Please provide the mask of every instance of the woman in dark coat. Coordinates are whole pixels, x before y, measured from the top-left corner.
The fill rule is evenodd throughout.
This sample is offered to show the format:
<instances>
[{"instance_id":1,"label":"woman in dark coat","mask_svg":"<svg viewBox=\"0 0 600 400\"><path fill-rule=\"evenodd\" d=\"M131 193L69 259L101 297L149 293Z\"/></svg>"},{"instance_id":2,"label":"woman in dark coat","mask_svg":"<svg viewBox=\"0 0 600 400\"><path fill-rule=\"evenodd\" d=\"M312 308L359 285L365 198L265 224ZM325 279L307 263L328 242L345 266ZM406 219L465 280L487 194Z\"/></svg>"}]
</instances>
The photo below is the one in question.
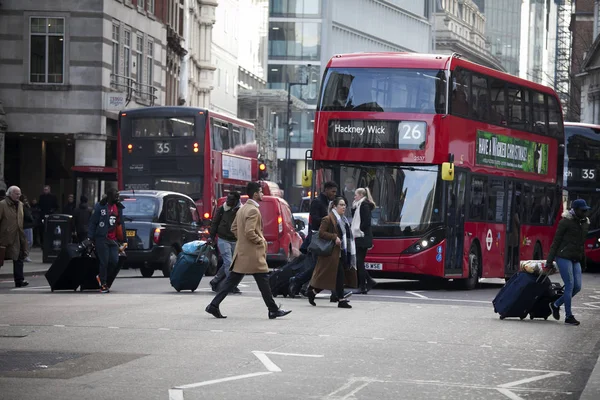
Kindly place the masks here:
<instances>
[{"instance_id":1,"label":"woman in dark coat","mask_svg":"<svg viewBox=\"0 0 600 400\"><path fill-rule=\"evenodd\" d=\"M586 215L590 208L582 198L572 201L571 210L564 212L560 221L546 261L546 265L550 267L555 259L564 283L564 293L560 298L550 305L553 315L556 320L560 319L559 307L564 304L566 316L565 323L571 325L579 325L580 323L575 318L571 310L571 305L572 297L576 295L581 289L582 285L582 267L586 268L585 242L589 225L589 220Z\"/></svg>"},{"instance_id":2,"label":"woman in dark coat","mask_svg":"<svg viewBox=\"0 0 600 400\"><path fill-rule=\"evenodd\" d=\"M319 256L307 293L308 300L311 305L316 306L315 297L318 292L325 289L335 291L338 301L338 308L353 308L344 297L344 284L351 287L356 287L356 249L350 226L345 216L346 203L343 197L336 197L332 203L332 208L327 216L322 219L318 234L321 239L333 241L334 245L332 254L328 256Z\"/></svg>"},{"instance_id":3,"label":"woman in dark coat","mask_svg":"<svg viewBox=\"0 0 600 400\"><path fill-rule=\"evenodd\" d=\"M368 188L358 188L355 192L352 208L352 220L351 229L356 243L358 282L359 289L357 293L366 294L374 287L376 283L370 276L365 268L365 260L367 252L373 245L373 237L371 227L372 211L375 207L375 204Z\"/></svg>"}]
</instances>

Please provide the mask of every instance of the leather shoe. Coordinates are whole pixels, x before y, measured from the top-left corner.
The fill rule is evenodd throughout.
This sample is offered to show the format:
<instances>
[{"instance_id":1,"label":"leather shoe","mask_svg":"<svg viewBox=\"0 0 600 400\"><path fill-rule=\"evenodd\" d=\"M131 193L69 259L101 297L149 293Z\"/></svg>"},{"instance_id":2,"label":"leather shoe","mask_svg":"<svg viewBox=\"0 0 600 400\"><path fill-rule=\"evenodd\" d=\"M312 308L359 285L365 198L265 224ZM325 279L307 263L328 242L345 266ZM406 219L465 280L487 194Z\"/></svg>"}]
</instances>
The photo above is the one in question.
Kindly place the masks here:
<instances>
[{"instance_id":1,"label":"leather shoe","mask_svg":"<svg viewBox=\"0 0 600 400\"><path fill-rule=\"evenodd\" d=\"M348 301L341 301L339 302L338 303L338 308L345 308L349 309L352 308Z\"/></svg>"},{"instance_id":2,"label":"leather shoe","mask_svg":"<svg viewBox=\"0 0 600 400\"><path fill-rule=\"evenodd\" d=\"M206 307L205 311L210 314L217 318L221 319L222 318L227 318L227 316L222 315L218 307L216 307L211 304L210 304Z\"/></svg>"},{"instance_id":3,"label":"leather shoe","mask_svg":"<svg viewBox=\"0 0 600 400\"><path fill-rule=\"evenodd\" d=\"M25 280L24 281L18 282L15 283L15 287L19 288L21 287L25 287L29 285L29 282Z\"/></svg>"},{"instance_id":4,"label":"leather shoe","mask_svg":"<svg viewBox=\"0 0 600 400\"><path fill-rule=\"evenodd\" d=\"M316 306L315 300L316 294L314 290L315 289L310 288L308 290L307 288L306 294L309 302L312 306Z\"/></svg>"},{"instance_id":5,"label":"leather shoe","mask_svg":"<svg viewBox=\"0 0 600 400\"><path fill-rule=\"evenodd\" d=\"M269 319L274 319L276 318L285 316L292 312L290 311L292 310L284 310L280 308L276 311L269 311L268 315L269 317Z\"/></svg>"},{"instance_id":6,"label":"leather shoe","mask_svg":"<svg viewBox=\"0 0 600 400\"><path fill-rule=\"evenodd\" d=\"M237 287L233 289L231 293L234 294L242 294L242 291L238 288Z\"/></svg>"}]
</instances>

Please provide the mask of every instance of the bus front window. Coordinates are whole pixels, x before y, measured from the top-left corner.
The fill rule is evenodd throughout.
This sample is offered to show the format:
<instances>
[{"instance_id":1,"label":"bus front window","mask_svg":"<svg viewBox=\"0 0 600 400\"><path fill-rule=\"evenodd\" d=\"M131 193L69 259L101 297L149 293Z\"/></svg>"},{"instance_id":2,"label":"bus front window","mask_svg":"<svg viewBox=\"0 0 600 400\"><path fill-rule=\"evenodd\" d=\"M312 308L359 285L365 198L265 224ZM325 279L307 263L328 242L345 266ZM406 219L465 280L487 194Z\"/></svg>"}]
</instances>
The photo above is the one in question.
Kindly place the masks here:
<instances>
[{"instance_id":1,"label":"bus front window","mask_svg":"<svg viewBox=\"0 0 600 400\"><path fill-rule=\"evenodd\" d=\"M355 183L356 188L366 187L370 189L376 206L372 212L372 229L374 237L416 237L426 233L436 225L442 223L441 200L441 188L437 166L400 167L376 165L340 164L327 163L323 165L325 181L346 182L352 179ZM353 198L347 198L352 194L342 191L347 201L351 206Z\"/></svg>"}]
</instances>

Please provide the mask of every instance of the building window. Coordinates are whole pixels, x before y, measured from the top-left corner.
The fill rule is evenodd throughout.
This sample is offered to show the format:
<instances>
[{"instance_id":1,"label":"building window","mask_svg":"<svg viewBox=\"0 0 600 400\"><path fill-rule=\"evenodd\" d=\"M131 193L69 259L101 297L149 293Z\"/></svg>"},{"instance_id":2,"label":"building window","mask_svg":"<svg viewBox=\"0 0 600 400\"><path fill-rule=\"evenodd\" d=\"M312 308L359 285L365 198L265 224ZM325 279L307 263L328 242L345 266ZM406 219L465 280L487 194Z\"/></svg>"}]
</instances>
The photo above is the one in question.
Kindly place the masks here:
<instances>
[{"instance_id":1,"label":"building window","mask_svg":"<svg viewBox=\"0 0 600 400\"><path fill-rule=\"evenodd\" d=\"M136 66L135 64L136 70L136 78L137 82L142 83L143 71L143 35L136 35L136 48L135 52Z\"/></svg>"},{"instance_id":2,"label":"building window","mask_svg":"<svg viewBox=\"0 0 600 400\"><path fill-rule=\"evenodd\" d=\"M148 40L147 43L146 57L147 67L147 84L150 86L154 85L153 84L153 45L154 45L152 40Z\"/></svg>"},{"instance_id":3,"label":"building window","mask_svg":"<svg viewBox=\"0 0 600 400\"><path fill-rule=\"evenodd\" d=\"M120 25L117 23L113 23L112 30L112 72L115 76L119 74L119 58L120 50L119 52L120 40Z\"/></svg>"},{"instance_id":4,"label":"building window","mask_svg":"<svg viewBox=\"0 0 600 400\"><path fill-rule=\"evenodd\" d=\"M41 83L60 84L64 83L64 28L65 22L64 18L48 18L32 17L30 20L30 83Z\"/></svg>"},{"instance_id":5,"label":"building window","mask_svg":"<svg viewBox=\"0 0 600 400\"><path fill-rule=\"evenodd\" d=\"M138 7L140 10L144 10L145 8L145 0L138 0L137 5L138 3Z\"/></svg>"},{"instance_id":6,"label":"building window","mask_svg":"<svg viewBox=\"0 0 600 400\"><path fill-rule=\"evenodd\" d=\"M131 32L125 29L124 34L124 76L129 77L131 76Z\"/></svg>"},{"instance_id":7,"label":"building window","mask_svg":"<svg viewBox=\"0 0 600 400\"><path fill-rule=\"evenodd\" d=\"M147 0L147 9L148 13L153 14L154 14L155 9L154 4L155 0Z\"/></svg>"}]
</instances>

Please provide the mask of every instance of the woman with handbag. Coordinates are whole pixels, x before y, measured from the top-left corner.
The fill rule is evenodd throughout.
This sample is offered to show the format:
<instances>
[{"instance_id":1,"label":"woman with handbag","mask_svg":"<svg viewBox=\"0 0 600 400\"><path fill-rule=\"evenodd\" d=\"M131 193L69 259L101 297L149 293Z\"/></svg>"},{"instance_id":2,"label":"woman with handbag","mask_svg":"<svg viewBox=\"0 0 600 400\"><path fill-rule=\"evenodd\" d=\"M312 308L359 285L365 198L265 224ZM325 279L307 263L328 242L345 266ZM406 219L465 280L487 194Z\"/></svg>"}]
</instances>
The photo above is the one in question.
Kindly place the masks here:
<instances>
[{"instance_id":1,"label":"woman with handbag","mask_svg":"<svg viewBox=\"0 0 600 400\"><path fill-rule=\"evenodd\" d=\"M317 293L325 289L335 291L338 299L338 308L352 308L347 299L344 299L344 284L351 287L356 287L356 249L349 222L344 215L346 210L346 203L343 197L338 197L333 200L331 209L328 215L322 219L318 236L313 238L317 243L312 244L313 249L319 241L327 244L319 246L320 254L307 291L307 296L310 304L316 307L315 298Z\"/></svg>"},{"instance_id":2,"label":"woman with handbag","mask_svg":"<svg viewBox=\"0 0 600 400\"><path fill-rule=\"evenodd\" d=\"M373 245L373 236L371 226L372 211L375 207L375 204L368 188L359 188L355 191L354 200L352 207L352 217L351 230L355 239L357 256L358 285L359 289L357 293L366 294L377 284L365 269L365 260L367 252Z\"/></svg>"}]
</instances>

